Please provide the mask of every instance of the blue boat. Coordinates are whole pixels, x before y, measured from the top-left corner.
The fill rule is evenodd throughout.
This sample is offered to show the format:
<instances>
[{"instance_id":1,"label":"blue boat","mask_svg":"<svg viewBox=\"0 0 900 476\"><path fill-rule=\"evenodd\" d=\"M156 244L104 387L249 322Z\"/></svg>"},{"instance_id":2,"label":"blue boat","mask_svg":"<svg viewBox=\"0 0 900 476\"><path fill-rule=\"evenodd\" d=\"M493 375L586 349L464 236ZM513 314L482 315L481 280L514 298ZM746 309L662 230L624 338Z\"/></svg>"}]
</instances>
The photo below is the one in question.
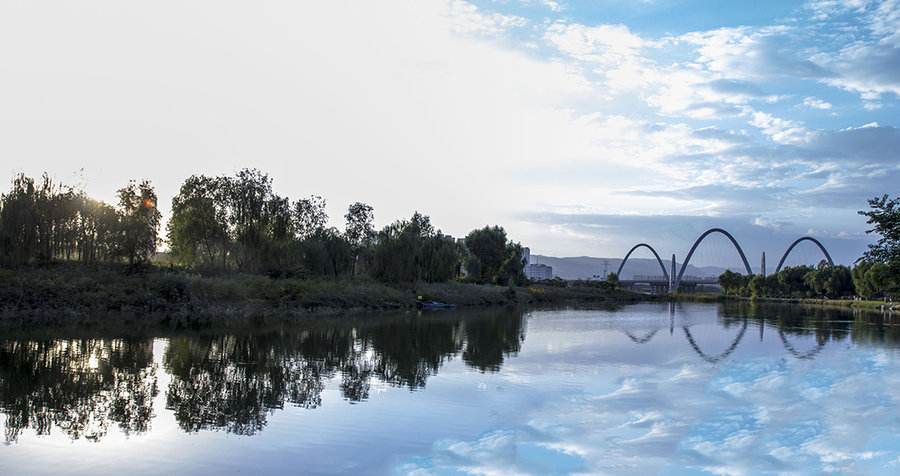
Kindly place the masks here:
<instances>
[{"instance_id":1,"label":"blue boat","mask_svg":"<svg viewBox=\"0 0 900 476\"><path fill-rule=\"evenodd\" d=\"M457 305L438 301L425 301L417 300L416 304L417 308L422 309L455 309Z\"/></svg>"}]
</instances>

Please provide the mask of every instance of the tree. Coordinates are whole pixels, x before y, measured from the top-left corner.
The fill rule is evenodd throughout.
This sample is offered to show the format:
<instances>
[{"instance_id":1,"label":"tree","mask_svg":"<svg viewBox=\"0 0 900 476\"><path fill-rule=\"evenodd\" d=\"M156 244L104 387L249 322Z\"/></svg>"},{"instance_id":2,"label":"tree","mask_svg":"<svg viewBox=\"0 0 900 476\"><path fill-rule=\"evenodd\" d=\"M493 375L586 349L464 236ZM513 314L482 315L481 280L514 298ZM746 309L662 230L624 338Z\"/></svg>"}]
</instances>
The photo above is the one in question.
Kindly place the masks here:
<instances>
[{"instance_id":1,"label":"tree","mask_svg":"<svg viewBox=\"0 0 900 476\"><path fill-rule=\"evenodd\" d=\"M360 258L363 254L372 244L375 237L374 224L374 214L373 207L361 202L355 202L348 207L348 211L345 217L346 222L345 231L345 236L353 248L354 274L360 263Z\"/></svg>"},{"instance_id":2,"label":"tree","mask_svg":"<svg viewBox=\"0 0 900 476\"><path fill-rule=\"evenodd\" d=\"M749 283L749 277L733 272L731 270L727 270L718 277L718 283L726 295L746 295L749 291L747 287Z\"/></svg>"},{"instance_id":3,"label":"tree","mask_svg":"<svg viewBox=\"0 0 900 476\"><path fill-rule=\"evenodd\" d=\"M228 211L227 219L231 238L234 258L239 269L247 271L258 271L261 264L261 252L266 235L265 212L266 203L272 195L272 185L269 176L255 169L243 169L237 173L235 177L222 177L222 191Z\"/></svg>"},{"instance_id":4,"label":"tree","mask_svg":"<svg viewBox=\"0 0 900 476\"><path fill-rule=\"evenodd\" d=\"M619 283L619 278L618 274L614 272L610 272L607 276L606 278L606 282L608 283L614 288L618 287Z\"/></svg>"},{"instance_id":5,"label":"tree","mask_svg":"<svg viewBox=\"0 0 900 476\"><path fill-rule=\"evenodd\" d=\"M870 211L858 211L860 215L867 217L867 224L874 226L866 232L879 234L879 240L875 243L870 245L863 258L868 261L878 263L884 263L891 267L894 274L900 274L900 198L890 198L887 194L868 200Z\"/></svg>"},{"instance_id":6,"label":"tree","mask_svg":"<svg viewBox=\"0 0 900 476\"><path fill-rule=\"evenodd\" d=\"M876 298L884 296L892 292L897 289L897 281L890 269L887 265L883 263L864 261L860 261L853 269L851 274L856 293L862 297L867 298Z\"/></svg>"},{"instance_id":7,"label":"tree","mask_svg":"<svg viewBox=\"0 0 900 476\"><path fill-rule=\"evenodd\" d=\"M295 223L295 232L300 239L305 239L310 237L324 229L328 220L328 216L326 210L326 200L319 196L312 195L305 199L300 199L295 202L293 210Z\"/></svg>"},{"instance_id":8,"label":"tree","mask_svg":"<svg viewBox=\"0 0 900 476\"><path fill-rule=\"evenodd\" d=\"M200 264L209 267L220 265L223 269L227 267L229 240L227 224L227 211L223 198L222 181L216 178L195 175L188 178L182 185L178 194L172 201L172 215L168 224L168 240L171 252L180 263L189 265Z\"/></svg>"},{"instance_id":9,"label":"tree","mask_svg":"<svg viewBox=\"0 0 900 476\"><path fill-rule=\"evenodd\" d=\"M373 258L373 275L383 281L394 282L413 283L420 280L432 282L447 281L456 276L459 267L460 257L458 246L453 238L443 234L432 225L428 217L417 212L408 220L401 220L387 226L378 233Z\"/></svg>"},{"instance_id":10,"label":"tree","mask_svg":"<svg viewBox=\"0 0 900 476\"><path fill-rule=\"evenodd\" d=\"M819 296L824 296L828 298L838 298L854 294L852 275L850 269L844 266L831 266L824 262L821 262L818 267L809 271L804 278L805 283L814 295Z\"/></svg>"},{"instance_id":11,"label":"tree","mask_svg":"<svg viewBox=\"0 0 900 476\"><path fill-rule=\"evenodd\" d=\"M806 281L806 276L811 272L815 270L811 267L807 266L798 266L794 267L786 267L776 274L779 285L780 295L784 297L809 297L812 293Z\"/></svg>"},{"instance_id":12,"label":"tree","mask_svg":"<svg viewBox=\"0 0 900 476\"><path fill-rule=\"evenodd\" d=\"M361 202L355 202L348 207L348 211L345 217L346 223L345 234L350 243L358 247L363 247L370 244L375 235L374 226L374 214L373 207Z\"/></svg>"},{"instance_id":13,"label":"tree","mask_svg":"<svg viewBox=\"0 0 900 476\"><path fill-rule=\"evenodd\" d=\"M138 184L132 181L117 192L119 199L119 211L121 215L121 229L118 253L132 265L148 262L155 252L159 241L158 232L161 215L157 207L157 197L154 189L150 182L145 180Z\"/></svg>"},{"instance_id":14,"label":"tree","mask_svg":"<svg viewBox=\"0 0 900 476\"><path fill-rule=\"evenodd\" d=\"M497 275L494 279L497 284L506 285L522 285L526 280L524 269L525 264L524 257L524 248L518 243L511 242L506 245L504 261Z\"/></svg>"},{"instance_id":15,"label":"tree","mask_svg":"<svg viewBox=\"0 0 900 476\"><path fill-rule=\"evenodd\" d=\"M470 271L478 270L478 275L471 275L476 281L490 283L495 281L507 257L507 236L505 231L501 226L488 227L471 231L465 238L465 244L470 253L477 261L477 265L471 265Z\"/></svg>"}]
</instances>

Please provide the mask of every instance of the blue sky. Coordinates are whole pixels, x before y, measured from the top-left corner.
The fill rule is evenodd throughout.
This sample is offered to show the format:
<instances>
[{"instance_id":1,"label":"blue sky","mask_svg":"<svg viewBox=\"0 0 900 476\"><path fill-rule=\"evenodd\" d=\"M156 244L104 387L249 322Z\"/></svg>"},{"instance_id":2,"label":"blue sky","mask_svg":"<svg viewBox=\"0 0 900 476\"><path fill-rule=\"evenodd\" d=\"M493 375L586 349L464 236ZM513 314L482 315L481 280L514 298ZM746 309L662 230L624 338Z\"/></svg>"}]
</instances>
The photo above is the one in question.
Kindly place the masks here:
<instances>
[{"instance_id":1,"label":"blue sky","mask_svg":"<svg viewBox=\"0 0 900 476\"><path fill-rule=\"evenodd\" d=\"M294 197L317 194L327 197L333 222L338 227L347 204L360 199L374 205L380 226L420 209L445 231L458 236L485 224L502 223L514 238L541 254L620 257L635 241L651 241L663 255L685 254L693 238L707 225L730 228L755 262L762 251L777 256L796 236L811 235L823 240L840 262L851 263L871 241L858 214L871 196L895 192L900 174L897 104L900 82L900 2L855 0L723 2L707 1L394 0L382 2L261 2L252 8L229 2L162 2L145 7L100 1L45 5L5 3L0 10L0 173L45 171L107 200L128 178L151 178L159 188L164 212L182 180L192 173L229 173L246 166L270 171L279 192Z\"/></svg>"}]
</instances>

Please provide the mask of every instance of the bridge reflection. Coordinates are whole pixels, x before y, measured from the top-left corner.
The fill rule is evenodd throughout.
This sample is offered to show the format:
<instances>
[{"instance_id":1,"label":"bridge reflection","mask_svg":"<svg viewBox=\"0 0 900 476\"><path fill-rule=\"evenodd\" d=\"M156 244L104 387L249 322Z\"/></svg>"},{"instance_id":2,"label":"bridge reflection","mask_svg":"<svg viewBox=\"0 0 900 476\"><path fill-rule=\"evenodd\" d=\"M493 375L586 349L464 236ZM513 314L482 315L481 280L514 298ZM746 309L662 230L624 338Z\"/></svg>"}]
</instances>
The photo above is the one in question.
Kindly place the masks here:
<instances>
[{"instance_id":1,"label":"bridge reflection","mask_svg":"<svg viewBox=\"0 0 900 476\"><path fill-rule=\"evenodd\" d=\"M721 353L712 355L703 350L694 337L690 329L692 325L685 324L680 326L687 342L692 350L704 361L715 364L728 358L738 347L746 334L751 322L758 326L760 342L764 339L764 333L767 326L776 328L780 342L787 353L798 360L810 360L815 358L826 346L829 341L845 337L849 332L849 321L829 321L827 325L814 321L816 343L810 350L800 351L788 340L788 334L808 335L810 329L800 326L803 322L795 320L801 313L785 311L786 308L779 306L760 306L752 304L747 306L739 305L723 305L727 309L744 308L741 312L743 316L738 321L741 327L731 342ZM663 327L656 327L638 336L631 330L625 329L621 331L635 344L649 344ZM671 336L674 332L676 316L679 313L686 317L682 304L669 303L669 332Z\"/></svg>"}]
</instances>

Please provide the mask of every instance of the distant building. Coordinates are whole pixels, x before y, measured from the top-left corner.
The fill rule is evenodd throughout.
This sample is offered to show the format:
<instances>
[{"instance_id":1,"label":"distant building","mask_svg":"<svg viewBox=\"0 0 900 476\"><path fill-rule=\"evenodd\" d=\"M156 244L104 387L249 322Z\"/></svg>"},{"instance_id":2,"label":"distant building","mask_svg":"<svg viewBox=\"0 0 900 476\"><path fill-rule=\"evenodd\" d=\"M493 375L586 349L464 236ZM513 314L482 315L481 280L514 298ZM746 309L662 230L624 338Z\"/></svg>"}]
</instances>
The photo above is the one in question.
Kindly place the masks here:
<instances>
[{"instance_id":1,"label":"distant building","mask_svg":"<svg viewBox=\"0 0 900 476\"><path fill-rule=\"evenodd\" d=\"M524 246L523 253L524 275L530 280L534 281L549 280L553 278L552 267L544 264L532 263L531 260L530 248Z\"/></svg>"},{"instance_id":2,"label":"distant building","mask_svg":"<svg viewBox=\"0 0 900 476\"><path fill-rule=\"evenodd\" d=\"M524 271L525 276L530 280L534 281L549 280L553 278L552 267L544 264L526 264Z\"/></svg>"}]
</instances>

